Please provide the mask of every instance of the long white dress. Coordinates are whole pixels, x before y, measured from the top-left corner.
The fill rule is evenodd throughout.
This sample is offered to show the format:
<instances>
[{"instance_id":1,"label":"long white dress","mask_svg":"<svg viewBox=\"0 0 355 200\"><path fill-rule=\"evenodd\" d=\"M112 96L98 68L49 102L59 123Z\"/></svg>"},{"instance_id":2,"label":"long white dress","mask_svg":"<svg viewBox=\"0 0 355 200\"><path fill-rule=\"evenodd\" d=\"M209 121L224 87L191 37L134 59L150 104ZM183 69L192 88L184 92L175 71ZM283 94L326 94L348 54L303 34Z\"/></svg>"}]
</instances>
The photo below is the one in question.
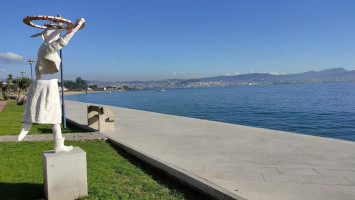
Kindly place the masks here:
<instances>
[{"instance_id":1,"label":"long white dress","mask_svg":"<svg viewBox=\"0 0 355 200\"><path fill-rule=\"evenodd\" d=\"M62 119L61 107L60 100L58 85L58 79L52 79L50 80L38 80L34 81L32 85L30 86L25 107L25 110L22 117L22 122L25 123L50 124L57 124L61 123Z\"/></svg>"}]
</instances>

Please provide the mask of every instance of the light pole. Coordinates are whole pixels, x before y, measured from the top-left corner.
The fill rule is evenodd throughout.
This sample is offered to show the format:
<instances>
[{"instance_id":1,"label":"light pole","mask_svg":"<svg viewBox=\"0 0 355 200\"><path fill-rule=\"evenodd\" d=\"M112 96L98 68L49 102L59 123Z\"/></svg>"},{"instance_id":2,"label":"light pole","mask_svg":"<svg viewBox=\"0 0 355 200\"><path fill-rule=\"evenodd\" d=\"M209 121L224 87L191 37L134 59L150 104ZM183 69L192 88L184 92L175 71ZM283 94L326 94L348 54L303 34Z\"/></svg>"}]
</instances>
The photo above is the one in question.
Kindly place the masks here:
<instances>
[{"instance_id":1,"label":"light pole","mask_svg":"<svg viewBox=\"0 0 355 200\"><path fill-rule=\"evenodd\" d=\"M23 78L23 74L26 72L21 71L20 73L22 74L22 78Z\"/></svg>"},{"instance_id":2,"label":"light pole","mask_svg":"<svg viewBox=\"0 0 355 200\"><path fill-rule=\"evenodd\" d=\"M62 105L62 123L64 128L68 127L66 125L66 114L65 109L64 92L64 86L63 69L63 62L62 53L62 49L60 49L60 58L61 60L60 65L61 81L61 89ZM59 22L57 22L57 25L61 27L62 27L63 23ZM57 17L62 17L61 15L57 15Z\"/></svg>"},{"instance_id":3,"label":"light pole","mask_svg":"<svg viewBox=\"0 0 355 200\"><path fill-rule=\"evenodd\" d=\"M35 61L31 59L33 58L30 58L27 62L31 63L30 64L31 70L31 80L33 80L32 69L32 63Z\"/></svg>"},{"instance_id":4,"label":"light pole","mask_svg":"<svg viewBox=\"0 0 355 200\"><path fill-rule=\"evenodd\" d=\"M62 49L60 49L60 57L61 61L60 65L61 73L61 87L62 91L61 89L62 103L62 120L63 126L64 128L68 127L66 125L66 114L65 109L64 92L64 87L63 70L63 62L62 53Z\"/></svg>"}]
</instances>

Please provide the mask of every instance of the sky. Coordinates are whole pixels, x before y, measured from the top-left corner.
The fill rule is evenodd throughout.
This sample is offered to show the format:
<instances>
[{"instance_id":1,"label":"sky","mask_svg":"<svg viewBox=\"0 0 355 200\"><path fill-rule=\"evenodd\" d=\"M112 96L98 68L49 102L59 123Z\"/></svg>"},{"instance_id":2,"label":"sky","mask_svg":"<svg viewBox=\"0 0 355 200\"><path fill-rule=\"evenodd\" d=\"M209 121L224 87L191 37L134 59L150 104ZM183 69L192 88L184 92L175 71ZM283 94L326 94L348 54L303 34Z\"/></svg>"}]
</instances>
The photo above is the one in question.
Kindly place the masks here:
<instances>
[{"instance_id":1,"label":"sky","mask_svg":"<svg viewBox=\"0 0 355 200\"><path fill-rule=\"evenodd\" d=\"M41 32L42 30L25 25L22 21L25 16L34 15L46 15L55 16L59 14L73 22L82 17L86 19L86 27L76 33L67 46L62 49L63 61L64 79L68 80L80 77L86 80L124 81L131 80L157 80L177 78L193 78L223 75L232 75L259 72L278 74L287 74L341 67L355 71L355 1L351 0L187 0L98 0L27 1L12 0L0 2L0 79L6 78L9 73L20 77L23 70L25 76L30 76L30 65L26 61L30 58L37 60L37 51L42 42L41 37L31 38L31 35Z\"/></svg>"}]
</instances>

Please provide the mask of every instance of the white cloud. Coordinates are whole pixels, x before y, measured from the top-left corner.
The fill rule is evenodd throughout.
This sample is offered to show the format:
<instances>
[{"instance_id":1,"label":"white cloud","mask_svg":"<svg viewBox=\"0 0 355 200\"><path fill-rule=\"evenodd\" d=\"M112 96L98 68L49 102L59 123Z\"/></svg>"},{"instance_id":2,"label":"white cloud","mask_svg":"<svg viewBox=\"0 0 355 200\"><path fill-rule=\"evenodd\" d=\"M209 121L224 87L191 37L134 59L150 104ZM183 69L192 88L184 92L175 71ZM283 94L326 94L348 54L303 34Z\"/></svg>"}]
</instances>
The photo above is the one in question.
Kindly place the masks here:
<instances>
[{"instance_id":1,"label":"white cloud","mask_svg":"<svg viewBox=\"0 0 355 200\"><path fill-rule=\"evenodd\" d=\"M0 62L13 62L20 61L24 59L24 57L11 52L7 52L3 53L0 53Z\"/></svg>"},{"instance_id":2,"label":"white cloud","mask_svg":"<svg viewBox=\"0 0 355 200\"><path fill-rule=\"evenodd\" d=\"M175 72L173 72L172 75L174 75L174 76L178 74Z\"/></svg>"},{"instance_id":3,"label":"white cloud","mask_svg":"<svg viewBox=\"0 0 355 200\"><path fill-rule=\"evenodd\" d=\"M5 68L0 67L0 72L6 72L8 70Z\"/></svg>"},{"instance_id":4,"label":"white cloud","mask_svg":"<svg viewBox=\"0 0 355 200\"><path fill-rule=\"evenodd\" d=\"M232 74L228 73L224 74L227 76L232 76Z\"/></svg>"},{"instance_id":5,"label":"white cloud","mask_svg":"<svg viewBox=\"0 0 355 200\"><path fill-rule=\"evenodd\" d=\"M235 71L234 75L240 75L242 73L236 72Z\"/></svg>"}]
</instances>

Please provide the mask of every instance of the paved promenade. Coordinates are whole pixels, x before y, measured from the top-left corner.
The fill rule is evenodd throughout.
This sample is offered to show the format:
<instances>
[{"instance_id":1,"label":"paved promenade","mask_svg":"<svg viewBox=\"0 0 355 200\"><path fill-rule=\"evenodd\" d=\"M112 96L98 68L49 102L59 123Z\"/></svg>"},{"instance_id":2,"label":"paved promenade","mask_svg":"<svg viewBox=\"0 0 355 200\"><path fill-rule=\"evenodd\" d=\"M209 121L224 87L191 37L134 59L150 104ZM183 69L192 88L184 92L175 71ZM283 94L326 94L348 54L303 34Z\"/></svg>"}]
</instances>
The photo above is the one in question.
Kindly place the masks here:
<instances>
[{"instance_id":1,"label":"paved promenade","mask_svg":"<svg viewBox=\"0 0 355 200\"><path fill-rule=\"evenodd\" d=\"M115 131L103 133L107 137L130 146L152 157L163 161L175 167L180 168L201 178L212 184L217 185L239 196L252 200L355 200L355 143L352 142L265 129L176 116L108 106L120 119L115 124ZM68 118L80 124L86 124L86 106L89 104L72 101L66 101L66 110Z\"/></svg>"}]
</instances>

